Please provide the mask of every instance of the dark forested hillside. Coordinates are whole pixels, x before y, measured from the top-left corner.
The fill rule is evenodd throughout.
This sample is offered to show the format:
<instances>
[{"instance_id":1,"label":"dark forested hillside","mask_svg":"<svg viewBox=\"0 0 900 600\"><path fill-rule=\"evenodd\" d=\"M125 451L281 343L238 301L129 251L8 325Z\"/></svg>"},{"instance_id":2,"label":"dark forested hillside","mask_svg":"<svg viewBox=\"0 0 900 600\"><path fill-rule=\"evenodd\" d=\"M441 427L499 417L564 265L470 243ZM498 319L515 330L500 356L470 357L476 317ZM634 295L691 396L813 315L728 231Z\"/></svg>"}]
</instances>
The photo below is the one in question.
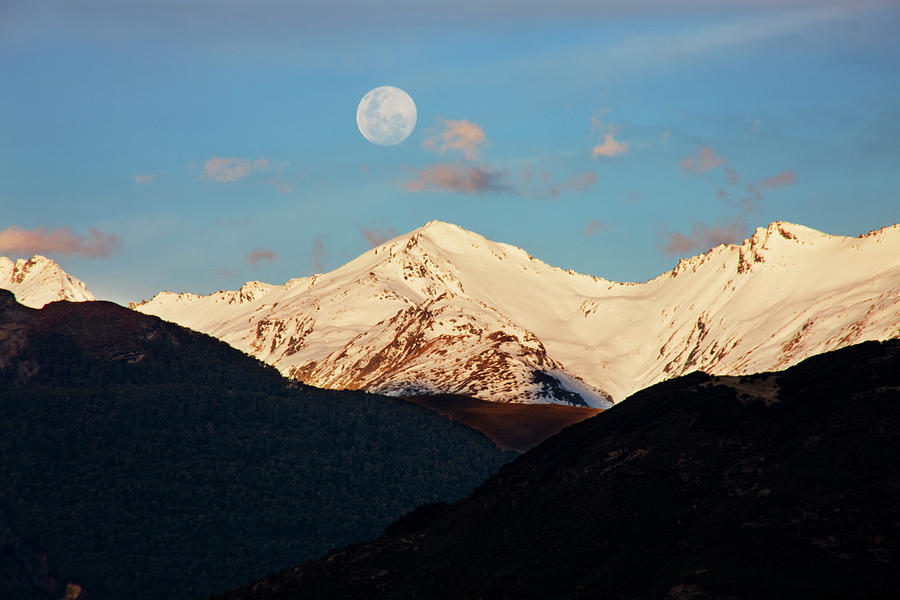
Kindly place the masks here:
<instances>
[{"instance_id":1,"label":"dark forested hillside","mask_svg":"<svg viewBox=\"0 0 900 600\"><path fill-rule=\"evenodd\" d=\"M461 498L510 457L477 432L406 402L359 392L333 392L289 385L276 371L210 337L105 302L53 303L38 311L18 305L11 294L0 290L0 579L0 597L56 600L70 583L81 587L81 599L200 598L263 576L333 548L378 534L390 520L422 503Z\"/></svg>"},{"instance_id":2,"label":"dark forested hillside","mask_svg":"<svg viewBox=\"0 0 900 600\"><path fill-rule=\"evenodd\" d=\"M392 524L378 540L354 545L222 596L220 600L369 599L692 599L900 598L900 341L870 342L812 358L783 372L740 377L712 377L699 372L650 387L597 416L569 427L505 466L470 497L458 503L425 505Z\"/></svg>"}]
</instances>

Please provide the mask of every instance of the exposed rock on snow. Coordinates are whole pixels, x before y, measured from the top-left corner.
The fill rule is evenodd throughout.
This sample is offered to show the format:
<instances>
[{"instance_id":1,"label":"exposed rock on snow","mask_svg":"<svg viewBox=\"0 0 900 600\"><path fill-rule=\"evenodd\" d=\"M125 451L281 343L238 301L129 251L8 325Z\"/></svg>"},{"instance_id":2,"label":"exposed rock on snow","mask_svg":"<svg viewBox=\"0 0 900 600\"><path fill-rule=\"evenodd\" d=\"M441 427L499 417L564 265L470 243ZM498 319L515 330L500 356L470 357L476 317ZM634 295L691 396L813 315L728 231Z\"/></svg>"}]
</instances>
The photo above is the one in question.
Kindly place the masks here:
<instances>
[{"instance_id":1,"label":"exposed rock on snow","mask_svg":"<svg viewBox=\"0 0 900 600\"><path fill-rule=\"evenodd\" d=\"M33 308L40 308L50 302L61 300L76 301L86 301L95 299L92 293L88 291L83 282L65 273L59 265L52 260L40 255L35 255L28 260L20 259L14 261L7 257L0 257L0 289L8 289L14 293L18 302Z\"/></svg>"},{"instance_id":2,"label":"exposed rock on snow","mask_svg":"<svg viewBox=\"0 0 900 600\"><path fill-rule=\"evenodd\" d=\"M132 308L211 334L310 384L330 388L360 388L386 393L456 393L502 402L562 402L601 407L659 381L699 369L718 375L734 375L785 368L807 357L866 340L881 340L900 336L900 224L856 238L833 236L794 224L777 222L758 230L741 245L721 245L705 253L679 262L673 270L644 283L617 283L552 267L511 245L496 243L451 224L434 221L408 234L394 238L332 272L292 280L278 287L251 281L237 291L222 291L206 296L165 292Z\"/></svg>"}]
</instances>

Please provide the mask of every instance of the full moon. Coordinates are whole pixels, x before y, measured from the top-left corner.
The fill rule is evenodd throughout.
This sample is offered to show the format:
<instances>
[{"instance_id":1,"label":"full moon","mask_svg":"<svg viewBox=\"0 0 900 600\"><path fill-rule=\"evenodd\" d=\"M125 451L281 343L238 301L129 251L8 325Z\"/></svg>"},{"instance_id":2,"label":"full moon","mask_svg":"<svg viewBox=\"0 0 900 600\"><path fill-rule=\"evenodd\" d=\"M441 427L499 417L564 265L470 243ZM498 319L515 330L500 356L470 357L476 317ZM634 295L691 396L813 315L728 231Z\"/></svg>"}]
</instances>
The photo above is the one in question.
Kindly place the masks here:
<instances>
[{"instance_id":1,"label":"full moon","mask_svg":"<svg viewBox=\"0 0 900 600\"><path fill-rule=\"evenodd\" d=\"M381 86L370 91L363 97L358 106L356 118L359 130L368 141L383 146L391 146L399 144L409 136L415 127L417 119L417 113L416 106L411 97L403 90L392 86Z\"/></svg>"}]
</instances>

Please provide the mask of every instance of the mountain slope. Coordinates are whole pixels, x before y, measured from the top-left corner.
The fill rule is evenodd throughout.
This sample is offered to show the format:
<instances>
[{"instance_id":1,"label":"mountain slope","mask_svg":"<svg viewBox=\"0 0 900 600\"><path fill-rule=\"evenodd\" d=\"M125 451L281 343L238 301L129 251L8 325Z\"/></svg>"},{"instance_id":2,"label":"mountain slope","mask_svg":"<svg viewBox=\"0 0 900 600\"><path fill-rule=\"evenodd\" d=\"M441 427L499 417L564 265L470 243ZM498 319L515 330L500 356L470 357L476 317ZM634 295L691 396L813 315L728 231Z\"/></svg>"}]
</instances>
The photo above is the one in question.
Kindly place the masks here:
<instances>
[{"instance_id":1,"label":"mountain slope","mask_svg":"<svg viewBox=\"0 0 900 600\"><path fill-rule=\"evenodd\" d=\"M511 404L485 401L465 396L437 395L401 396L403 400L428 408L456 422L462 423L485 434L501 448L521 452L527 451L568 426L598 414L603 409L555 404Z\"/></svg>"},{"instance_id":2,"label":"mountain slope","mask_svg":"<svg viewBox=\"0 0 900 600\"><path fill-rule=\"evenodd\" d=\"M89 599L156 598L202 598L347 543L376 535L390 520L423 502L462 497L511 456L475 431L400 400L358 392L334 392L289 384L276 370L210 337L107 302L54 302L37 311L17 304L9 291L0 291L0 539L3 549L0 588L9 598L59 599L69 582L82 587Z\"/></svg>"},{"instance_id":3,"label":"mountain slope","mask_svg":"<svg viewBox=\"0 0 900 600\"><path fill-rule=\"evenodd\" d=\"M39 308L48 303L60 300L77 301L85 301L94 300L94 296L87 289L83 282L67 274L52 260L40 255L34 255L29 260L21 259L14 261L7 257L0 257L0 288L12 291L20 303L33 308Z\"/></svg>"},{"instance_id":4,"label":"mountain slope","mask_svg":"<svg viewBox=\"0 0 900 600\"><path fill-rule=\"evenodd\" d=\"M900 593L900 505L896 502L900 473L900 340L870 342L811 358L783 372L737 377L712 377L699 372L652 386L598 416L569 427L504 467L463 502L423 506L392 524L378 540L354 545L221 596L219 600L346 599L527 599L531 598L690 599L894 598Z\"/></svg>"},{"instance_id":5,"label":"mountain slope","mask_svg":"<svg viewBox=\"0 0 900 600\"><path fill-rule=\"evenodd\" d=\"M642 284L612 282L548 266L516 247L491 241L453 225L432 222L406 235L397 237L330 273L290 281L279 287L251 281L237 291L201 296L164 292L134 308L209 333L312 385L335 388L361 388L388 393L452 393L505 402L564 402L601 407L656 382L699 368L718 374L740 374L782 368L811 355L870 339L887 339L900 334L900 224L855 239L830 235L780 221L758 230L741 245L723 245L681 262L671 271Z\"/></svg>"}]
</instances>

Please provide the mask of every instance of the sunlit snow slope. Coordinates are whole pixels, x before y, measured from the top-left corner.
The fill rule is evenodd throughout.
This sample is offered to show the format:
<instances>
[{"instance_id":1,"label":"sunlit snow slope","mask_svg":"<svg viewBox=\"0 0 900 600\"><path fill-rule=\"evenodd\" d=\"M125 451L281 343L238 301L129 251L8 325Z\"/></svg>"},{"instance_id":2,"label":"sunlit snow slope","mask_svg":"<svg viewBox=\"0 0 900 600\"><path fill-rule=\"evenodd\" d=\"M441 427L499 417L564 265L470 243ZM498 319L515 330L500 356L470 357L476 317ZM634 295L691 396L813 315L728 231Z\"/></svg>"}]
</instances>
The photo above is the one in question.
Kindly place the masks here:
<instances>
[{"instance_id":1,"label":"sunlit snow slope","mask_svg":"<svg viewBox=\"0 0 900 600\"><path fill-rule=\"evenodd\" d=\"M432 222L406 235L397 237L330 273L292 280L279 287L251 281L237 291L223 291L207 296L164 292L134 308L213 335L310 384L330 388L359 388L388 393L435 392L467 394L494 401L565 402L602 406L663 379L699 369L716 374L740 374L783 368L811 355L865 340L898 337L900 330L900 224L856 238L833 236L781 221L760 229L741 245L723 245L679 263L675 269L643 284L617 283L551 267L515 247L493 242L451 224Z\"/></svg>"},{"instance_id":2,"label":"sunlit snow slope","mask_svg":"<svg viewBox=\"0 0 900 600\"><path fill-rule=\"evenodd\" d=\"M0 257L0 289L7 289L13 292L20 303L33 308L40 308L46 304L58 300L81 301L94 300L94 296L87 289L84 283L64 272L56 262L41 255L35 255L28 260L20 259L14 261L6 257Z\"/></svg>"}]
</instances>

